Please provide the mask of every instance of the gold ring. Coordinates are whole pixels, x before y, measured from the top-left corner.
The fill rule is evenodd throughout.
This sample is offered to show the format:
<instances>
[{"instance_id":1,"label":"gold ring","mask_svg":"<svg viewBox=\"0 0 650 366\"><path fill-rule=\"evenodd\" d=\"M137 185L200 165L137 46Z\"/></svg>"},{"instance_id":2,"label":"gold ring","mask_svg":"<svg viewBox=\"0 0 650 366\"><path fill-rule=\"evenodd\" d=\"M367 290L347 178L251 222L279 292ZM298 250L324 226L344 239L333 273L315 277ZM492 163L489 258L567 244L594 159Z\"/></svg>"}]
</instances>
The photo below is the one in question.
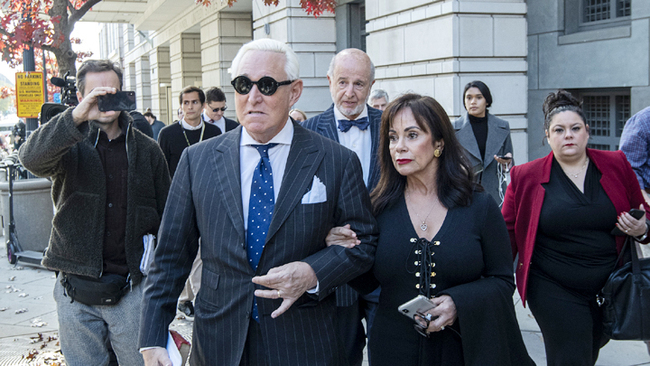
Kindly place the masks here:
<instances>
[{"instance_id":1,"label":"gold ring","mask_svg":"<svg viewBox=\"0 0 650 366\"><path fill-rule=\"evenodd\" d=\"M279 289L275 291L277 291L277 295L279 299L280 298L283 296L281 296L281 292Z\"/></svg>"},{"instance_id":2,"label":"gold ring","mask_svg":"<svg viewBox=\"0 0 650 366\"><path fill-rule=\"evenodd\" d=\"M441 331L445 329L445 326L441 326L440 331L441 329Z\"/></svg>"}]
</instances>

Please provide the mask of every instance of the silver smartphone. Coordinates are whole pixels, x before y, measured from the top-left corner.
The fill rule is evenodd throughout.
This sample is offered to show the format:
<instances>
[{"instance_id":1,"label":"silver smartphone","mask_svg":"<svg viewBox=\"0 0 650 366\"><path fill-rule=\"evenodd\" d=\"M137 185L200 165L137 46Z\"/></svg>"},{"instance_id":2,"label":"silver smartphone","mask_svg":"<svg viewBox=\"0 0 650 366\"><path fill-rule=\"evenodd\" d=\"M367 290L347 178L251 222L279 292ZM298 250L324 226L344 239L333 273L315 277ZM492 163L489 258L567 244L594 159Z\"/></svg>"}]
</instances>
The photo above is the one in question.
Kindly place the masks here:
<instances>
[{"instance_id":1,"label":"silver smartphone","mask_svg":"<svg viewBox=\"0 0 650 366\"><path fill-rule=\"evenodd\" d=\"M422 295L418 295L418 296L399 306L398 311L409 318L413 319L414 315L418 314L423 314L429 310L437 306L431 302L427 297Z\"/></svg>"}]
</instances>

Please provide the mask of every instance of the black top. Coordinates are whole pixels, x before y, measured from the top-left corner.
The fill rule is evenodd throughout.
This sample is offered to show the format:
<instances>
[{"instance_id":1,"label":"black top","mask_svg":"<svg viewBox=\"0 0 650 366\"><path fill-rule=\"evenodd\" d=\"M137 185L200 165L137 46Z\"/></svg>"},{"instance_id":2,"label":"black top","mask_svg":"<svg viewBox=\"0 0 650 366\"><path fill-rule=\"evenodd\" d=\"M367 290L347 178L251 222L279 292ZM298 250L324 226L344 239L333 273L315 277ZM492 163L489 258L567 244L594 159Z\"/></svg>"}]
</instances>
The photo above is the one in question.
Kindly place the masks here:
<instances>
[{"instance_id":1,"label":"black top","mask_svg":"<svg viewBox=\"0 0 650 366\"><path fill-rule=\"evenodd\" d=\"M532 260L531 273L544 276L571 289L593 292L599 291L614 268L617 257L615 237L609 233L614 228L617 221L616 209L600 183L602 174L593 164L589 164L586 174L583 194L564 172L554 157L549 182L544 184L545 193Z\"/></svg>"},{"instance_id":2,"label":"black top","mask_svg":"<svg viewBox=\"0 0 650 366\"><path fill-rule=\"evenodd\" d=\"M486 192L474 193L472 205L465 207L456 207L449 210L441 228L431 242L433 261L430 295L450 294L457 308L458 320L449 329L431 334L430 338L424 338L414 330L412 320L398 312L397 307L420 294L417 260L417 239L422 230L412 227L403 194L394 205L387 208L377 217L380 233L373 271L353 281L352 285L366 293L378 284L382 287L378 308L369 337L369 350L373 366L458 365L528 365L532 363L526 352L516 320L512 298L514 288L511 251L506 227L497 205ZM462 339L453 330L462 334Z\"/></svg>"},{"instance_id":3,"label":"black top","mask_svg":"<svg viewBox=\"0 0 650 366\"><path fill-rule=\"evenodd\" d=\"M487 139L488 131L488 116L486 111L485 117L476 117L468 114L469 120L480 151L481 159L485 160L486 143Z\"/></svg>"},{"instance_id":4,"label":"black top","mask_svg":"<svg viewBox=\"0 0 650 366\"><path fill-rule=\"evenodd\" d=\"M103 251L103 273L114 273L126 276L129 271L126 258L125 241L127 210L127 191L128 161L126 147L126 140L127 124L122 126L122 133L115 139L109 140L104 132L100 132L96 148L101 160L105 177L106 187L105 220Z\"/></svg>"},{"instance_id":5,"label":"black top","mask_svg":"<svg viewBox=\"0 0 650 366\"><path fill-rule=\"evenodd\" d=\"M185 130L179 122L165 127L160 130L158 138L158 142L168 163L170 174L173 177L182 153L185 148L198 142L200 142L201 138L202 129L192 130ZM205 130L203 133L203 141L221 134L221 130L217 126L207 123L203 123Z\"/></svg>"}]
</instances>

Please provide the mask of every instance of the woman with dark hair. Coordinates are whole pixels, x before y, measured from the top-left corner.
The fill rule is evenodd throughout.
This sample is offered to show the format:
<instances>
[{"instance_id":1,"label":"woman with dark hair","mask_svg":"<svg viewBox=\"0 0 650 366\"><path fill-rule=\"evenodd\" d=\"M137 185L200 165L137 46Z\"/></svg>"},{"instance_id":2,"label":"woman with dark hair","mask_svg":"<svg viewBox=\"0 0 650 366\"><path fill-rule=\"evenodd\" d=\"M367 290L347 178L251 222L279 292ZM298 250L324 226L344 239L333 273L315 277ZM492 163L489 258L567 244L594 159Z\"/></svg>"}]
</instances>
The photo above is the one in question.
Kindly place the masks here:
<instances>
[{"instance_id":1,"label":"woman with dark hair","mask_svg":"<svg viewBox=\"0 0 650 366\"><path fill-rule=\"evenodd\" d=\"M627 212L634 208L644 209L644 199L634 172L623 153L588 149L589 128L579 102L568 92L561 90L548 95L543 106L545 116L544 129L552 151L548 156L513 168L511 172L512 181L507 191L502 211L510 234L513 255L520 254L516 269L517 286L523 302L528 304L543 334L548 365L595 365L599 350L607 341L602 335L602 311L597 304L597 295L616 265L617 257L625 240L625 235L615 236L610 233L614 227L644 243L650 241L644 215L638 220Z\"/></svg>"},{"instance_id":2,"label":"woman with dark hair","mask_svg":"<svg viewBox=\"0 0 650 366\"><path fill-rule=\"evenodd\" d=\"M364 294L381 285L378 310L369 334L369 356L371 365L529 365L533 363L526 352L516 320L512 298L514 285L507 231L497 206L487 193L478 191L472 182L473 174L444 109L433 98L408 93L390 103L382 115L379 152L381 178L371 196L380 229L380 235L373 269L351 283ZM328 245L355 246L354 232L347 227L332 228L327 239ZM411 309L417 313L406 317L397 308L422 294L421 304Z\"/></svg>"},{"instance_id":3,"label":"woman with dark hair","mask_svg":"<svg viewBox=\"0 0 650 366\"><path fill-rule=\"evenodd\" d=\"M463 94L463 105L468 112L453 123L456 131L456 136L465 149L476 176L476 181L481 184L484 188L496 201L501 206L507 185L505 175L512 162L512 153L513 149L508 122L487 112L492 103L492 96L486 84L480 81L472 81L465 86Z\"/></svg>"}]
</instances>

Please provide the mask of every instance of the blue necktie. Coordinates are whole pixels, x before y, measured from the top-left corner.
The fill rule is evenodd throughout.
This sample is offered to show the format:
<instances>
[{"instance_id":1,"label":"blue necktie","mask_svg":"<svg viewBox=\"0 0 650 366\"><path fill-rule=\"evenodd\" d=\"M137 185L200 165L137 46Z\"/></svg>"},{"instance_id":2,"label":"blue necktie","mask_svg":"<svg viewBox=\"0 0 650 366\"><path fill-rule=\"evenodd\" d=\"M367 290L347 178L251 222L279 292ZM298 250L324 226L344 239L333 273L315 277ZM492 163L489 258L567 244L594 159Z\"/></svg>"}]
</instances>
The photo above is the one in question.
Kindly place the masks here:
<instances>
[{"instance_id":1,"label":"blue necktie","mask_svg":"<svg viewBox=\"0 0 650 366\"><path fill-rule=\"evenodd\" d=\"M260 161L254 172L251 187L248 218L247 241L247 251L249 263L254 271L257 269L264 246L269 226L271 221L274 208L274 194L272 170L268 153L268 149L278 145L274 143L265 145L250 145L257 149L261 157ZM252 316L254 320L259 321L256 299L254 300Z\"/></svg>"},{"instance_id":2,"label":"blue necktie","mask_svg":"<svg viewBox=\"0 0 650 366\"><path fill-rule=\"evenodd\" d=\"M363 117L355 120L350 120L344 119L338 120L338 126L339 130L344 133L349 131L352 126L356 126L361 130L363 131L367 129L370 123L368 117Z\"/></svg>"}]
</instances>

